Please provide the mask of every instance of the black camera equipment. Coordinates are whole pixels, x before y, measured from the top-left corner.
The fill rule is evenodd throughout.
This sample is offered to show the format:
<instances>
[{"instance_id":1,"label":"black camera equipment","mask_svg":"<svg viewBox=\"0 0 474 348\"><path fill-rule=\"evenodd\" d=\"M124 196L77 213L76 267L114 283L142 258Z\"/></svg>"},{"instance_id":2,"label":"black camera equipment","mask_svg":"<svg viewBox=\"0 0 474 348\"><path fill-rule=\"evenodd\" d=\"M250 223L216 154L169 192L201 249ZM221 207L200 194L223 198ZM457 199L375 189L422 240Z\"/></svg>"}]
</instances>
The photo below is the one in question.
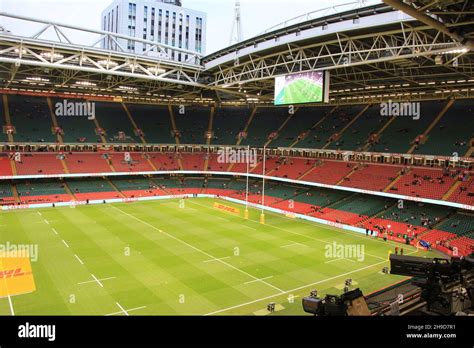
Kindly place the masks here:
<instances>
[{"instance_id":1,"label":"black camera equipment","mask_svg":"<svg viewBox=\"0 0 474 348\"><path fill-rule=\"evenodd\" d=\"M419 287L421 291L420 297L426 304L425 314L451 315L452 314L471 310L474 302L474 255L461 258L452 258L451 260L438 258L425 258L409 256L390 255L391 269L390 274L404 275L412 277L412 284Z\"/></svg>"},{"instance_id":2,"label":"black camera equipment","mask_svg":"<svg viewBox=\"0 0 474 348\"><path fill-rule=\"evenodd\" d=\"M392 286L364 297L360 289L349 290L352 280L346 280L344 286L344 293L340 295L327 295L323 298L317 297L317 290L313 290L310 296L302 298L304 311L318 316L383 315L412 315L416 314L435 315L469 314L474 313L474 254L465 257L448 259L436 258L427 258L390 254L390 274L402 275L412 277L409 281L403 281Z\"/></svg>"},{"instance_id":3,"label":"black camera equipment","mask_svg":"<svg viewBox=\"0 0 474 348\"><path fill-rule=\"evenodd\" d=\"M341 295L327 295L323 298L312 296L303 298L303 308L305 312L320 316L336 316L359 315L370 315L370 312L366 304L362 293L360 289L356 289L354 290L348 291Z\"/></svg>"}]
</instances>

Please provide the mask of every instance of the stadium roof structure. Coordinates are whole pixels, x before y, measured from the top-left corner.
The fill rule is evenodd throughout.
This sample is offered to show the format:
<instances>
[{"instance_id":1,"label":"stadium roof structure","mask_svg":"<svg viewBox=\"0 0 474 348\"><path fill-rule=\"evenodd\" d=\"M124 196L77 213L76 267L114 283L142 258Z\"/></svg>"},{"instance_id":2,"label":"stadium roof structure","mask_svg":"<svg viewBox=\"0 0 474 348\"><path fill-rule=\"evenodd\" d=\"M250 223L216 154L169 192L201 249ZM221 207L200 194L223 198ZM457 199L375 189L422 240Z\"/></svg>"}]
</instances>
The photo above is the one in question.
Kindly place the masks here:
<instances>
[{"instance_id":1,"label":"stadium roof structure","mask_svg":"<svg viewBox=\"0 0 474 348\"><path fill-rule=\"evenodd\" d=\"M448 98L469 98L474 96L474 68L472 51L474 36L474 2L467 0L385 0L382 3L315 18L265 33L206 56L180 49L118 34L2 13L0 17L15 21L34 23L39 30L28 36L19 36L4 30L0 32L0 88L4 92L16 92L55 93L87 98L120 98L129 102L172 103L237 103L273 103L274 76L317 70L329 70L331 75L330 103L368 103L386 100L422 100ZM120 44L121 40L130 40L147 44L148 49L142 55L130 54ZM95 37L92 45L75 42L73 33L79 31ZM188 55L189 59L184 63L178 63L169 59L172 50ZM105 39L117 44L118 51L104 50L100 45Z\"/></svg>"}]
</instances>

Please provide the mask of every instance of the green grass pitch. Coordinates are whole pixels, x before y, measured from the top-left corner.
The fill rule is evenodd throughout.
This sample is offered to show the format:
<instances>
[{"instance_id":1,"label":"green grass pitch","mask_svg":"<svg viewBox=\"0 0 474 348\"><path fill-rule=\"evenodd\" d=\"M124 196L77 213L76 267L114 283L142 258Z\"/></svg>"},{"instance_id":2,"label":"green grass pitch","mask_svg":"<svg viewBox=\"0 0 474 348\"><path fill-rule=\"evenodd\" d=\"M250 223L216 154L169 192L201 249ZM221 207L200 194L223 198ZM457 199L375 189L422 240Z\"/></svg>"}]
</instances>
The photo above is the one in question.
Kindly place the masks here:
<instances>
[{"instance_id":1,"label":"green grass pitch","mask_svg":"<svg viewBox=\"0 0 474 348\"><path fill-rule=\"evenodd\" d=\"M11 297L11 306L8 298L0 298L0 315L55 315L239 315L266 314L265 307L270 302L277 302L277 315L302 315L301 297L306 296L313 288L322 293L340 294L345 279L352 278L366 294L404 279L403 277L381 274L381 269L389 264L387 260L388 254L397 244L373 239L364 235L266 212L266 225L259 224L260 210L250 209L249 220L243 220L243 206L225 203L240 208L241 216L215 209L211 198L185 199L185 208L179 208L179 200L174 200L81 206L74 208L52 208L2 212L0 224L0 243L37 244L39 249L38 260L32 264L37 291L30 293ZM329 258L325 256L325 246L332 243L364 245L365 260ZM411 247L405 247L406 252L420 256L429 254Z\"/></svg>"},{"instance_id":2,"label":"green grass pitch","mask_svg":"<svg viewBox=\"0 0 474 348\"><path fill-rule=\"evenodd\" d=\"M275 99L275 104L278 105L293 104L315 102L321 102L323 99L323 89L321 85L313 83L312 81L305 79L298 79L289 84L283 88Z\"/></svg>"}]
</instances>

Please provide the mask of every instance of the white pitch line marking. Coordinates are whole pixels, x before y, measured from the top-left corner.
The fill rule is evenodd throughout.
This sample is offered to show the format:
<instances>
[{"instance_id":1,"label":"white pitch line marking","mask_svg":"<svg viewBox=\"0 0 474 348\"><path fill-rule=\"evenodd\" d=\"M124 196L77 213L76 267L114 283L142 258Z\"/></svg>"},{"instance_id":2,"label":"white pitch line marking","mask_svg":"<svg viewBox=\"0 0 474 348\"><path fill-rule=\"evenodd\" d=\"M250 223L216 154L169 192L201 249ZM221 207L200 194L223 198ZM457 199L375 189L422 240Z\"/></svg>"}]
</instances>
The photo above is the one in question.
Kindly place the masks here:
<instances>
[{"instance_id":1,"label":"white pitch line marking","mask_svg":"<svg viewBox=\"0 0 474 348\"><path fill-rule=\"evenodd\" d=\"M62 241L67 248L69 248L69 245L65 242L67 241L62 240Z\"/></svg>"},{"instance_id":2,"label":"white pitch line marking","mask_svg":"<svg viewBox=\"0 0 474 348\"><path fill-rule=\"evenodd\" d=\"M52 228L52 230L57 236L58 234L58 232L54 229L56 228Z\"/></svg>"},{"instance_id":3,"label":"white pitch line marking","mask_svg":"<svg viewBox=\"0 0 474 348\"><path fill-rule=\"evenodd\" d=\"M218 260L212 255L188 243L181 239L161 230L155 226L145 221L140 219L135 216L124 211L114 206L111 206L115 209L130 217L146 225L155 230L159 231L169 237L207 256L208 258L217 260L219 262L233 269L254 279L258 279L258 278L232 265L222 260ZM263 281L261 282L275 289L281 293L285 293L283 290L267 282Z\"/></svg>"},{"instance_id":4,"label":"white pitch line marking","mask_svg":"<svg viewBox=\"0 0 474 348\"><path fill-rule=\"evenodd\" d=\"M79 256L75 254L74 256L75 256L78 261L79 261L81 265L84 265L83 261L79 258Z\"/></svg>"},{"instance_id":5,"label":"white pitch line marking","mask_svg":"<svg viewBox=\"0 0 474 348\"><path fill-rule=\"evenodd\" d=\"M255 282L259 282L266 279L273 278L273 276L269 276L267 277L261 278L254 280L243 283L245 284L249 284Z\"/></svg>"},{"instance_id":6,"label":"white pitch line marking","mask_svg":"<svg viewBox=\"0 0 474 348\"><path fill-rule=\"evenodd\" d=\"M284 248L293 246L298 245L307 247L306 246L306 245L299 243L295 242L293 243L281 246L281 248Z\"/></svg>"},{"instance_id":7,"label":"white pitch line marking","mask_svg":"<svg viewBox=\"0 0 474 348\"><path fill-rule=\"evenodd\" d=\"M129 316L128 312L117 302L116 303L117 305L126 316Z\"/></svg>"},{"instance_id":8,"label":"white pitch line marking","mask_svg":"<svg viewBox=\"0 0 474 348\"><path fill-rule=\"evenodd\" d=\"M45 218L44 221L48 226L49 224L49 223Z\"/></svg>"},{"instance_id":9,"label":"white pitch line marking","mask_svg":"<svg viewBox=\"0 0 474 348\"><path fill-rule=\"evenodd\" d=\"M91 281L87 281L78 283L78 285L86 284L91 283L95 283L98 281L94 280L89 280ZM110 277L106 278L96 279L99 281L105 281L107 280L114 279L117 277Z\"/></svg>"},{"instance_id":10,"label":"white pitch line marking","mask_svg":"<svg viewBox=\"0 0 474 348\"><path fill-rule=\"evenodd\" d=\"M14 316L15 316L14 310L12 302L11 297L12 296L8 295L9 304L11 312L11 315Z\"/></svg>"},{"instance_id":11,"label":"white pitch line marking","mask_svg":"<svg viewBox=\"0 0 474 348\"><path fill-rule=\"evenodd\" d=\"M340 258L336 258L332 260L327 261L324 263L330 263L336 261L342 260L346 260L351 262L355 262L355 261L348 258L343 258L344 257Z\"/></svg>"},{"instance_id":12,"label":"white pitch line marking","mask_svg":"<svg viewBox=\"0 0 474 348\"><path fill-rule=\"evenodd\" d=\"M205 263L216 261L217 261L230 258L230 256L226 256L226 257L211 259L203 261Z\"/></svg>"},{"instance_id":13,"label":"white pitch line marking","mask_svg":"<svg viewBox=\"0 0 474 348\"><path fill-rule=\"evenodd\" d=\"M240 225L240 227L243 227L254 230L258 230L257 229L249 226L244 225Z\"/></svg>"},{"instance_id":14,"label":"white pitch line marking","mask_svg":"<svg viewBox=\"0 0 474 348\"><path fill-rule=\"evenodd\" d=\"M95 275L91 274L91 275L98 284L103 288L104 287L102 283L101 284L100 280L95 277Z\"/></svg>"},{"instance_id":15,"label":"white pitch line marking","mask_svg":"<svg viewBox=\"0 0 474 348\"><path fill-rule=\"evenodd\" d=\"M293 243L289 244L281 246L281 248L292 247L290 246L298 245L296 243Z\"/></svg>"},{"instance_id":16,"label":"white pitch line marking","mask_svg":"<svg viewBox=\"0 0 474 348\"><path fill-rule=\"evenodd\" d=\"M338 258L324 262L326 263L330 263L336 261L338 261L343 259L345 258Z\"/></svg>"},{"instance_id":17,"label":"white pitch line marking","mask_svg":"<svg viewBox=\"0 0 474 348\"><path fill-rule=\"evenodd\" d=\"M42 216L41 212L37 211L38 215L41 216Z\"/></svg>"},{"instance_id":18,"label":"white pitch line marking","mask_svg":"<svg viewBox=\"0 0 474 348\"><path fill-rule=\"evenodd\" d=\"M146 306L140 306L142 307L138 307L126 310L126 312L129 312L141 309L146 308ZM108 314L104 315L107 316L112 316L117 314L124 313L124 310L121 311ZM117 302L116 304L122 309L122 308ZM128 315L127 313L126 315Z\"/></svg>"}]
</instances>

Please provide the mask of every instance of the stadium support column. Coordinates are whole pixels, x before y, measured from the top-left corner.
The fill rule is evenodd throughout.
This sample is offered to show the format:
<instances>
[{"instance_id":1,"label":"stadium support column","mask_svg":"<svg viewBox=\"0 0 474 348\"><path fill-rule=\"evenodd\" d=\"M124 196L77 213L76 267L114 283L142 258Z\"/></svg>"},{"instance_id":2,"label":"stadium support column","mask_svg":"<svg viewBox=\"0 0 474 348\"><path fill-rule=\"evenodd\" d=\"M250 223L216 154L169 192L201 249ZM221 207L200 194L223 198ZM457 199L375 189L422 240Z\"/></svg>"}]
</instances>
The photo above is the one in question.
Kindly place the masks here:
<instances>
[{"instance_id":1,"label":"stadium support column","mask_svg":"<svg viewBox=\"0 0 474 348\"><path fill-rule=\"evenodd\" d=\"M262 205L260 218L260 222L261 224L265 224L264 206L265 204L265 181L266 161L266 146L264 146L263 151L263 163L262 182L262 196L261 205Z\"/></svg>"},{"instance_id":2,"label":"stadium support column","mask_svg":"<svg viewBox=\"0 0 474 348\"><path fill-rule=\"evenodd\" d=\"M246 163L247 161L246 174L247 172L246 179L246 196L245 200L246 204L245 205L244 217L247 221L249 217L248 206L248 198L249 180L249 174L250 156L250 147L248 144L247 149L247 156Z\"/></svg>"}]
</instances>

